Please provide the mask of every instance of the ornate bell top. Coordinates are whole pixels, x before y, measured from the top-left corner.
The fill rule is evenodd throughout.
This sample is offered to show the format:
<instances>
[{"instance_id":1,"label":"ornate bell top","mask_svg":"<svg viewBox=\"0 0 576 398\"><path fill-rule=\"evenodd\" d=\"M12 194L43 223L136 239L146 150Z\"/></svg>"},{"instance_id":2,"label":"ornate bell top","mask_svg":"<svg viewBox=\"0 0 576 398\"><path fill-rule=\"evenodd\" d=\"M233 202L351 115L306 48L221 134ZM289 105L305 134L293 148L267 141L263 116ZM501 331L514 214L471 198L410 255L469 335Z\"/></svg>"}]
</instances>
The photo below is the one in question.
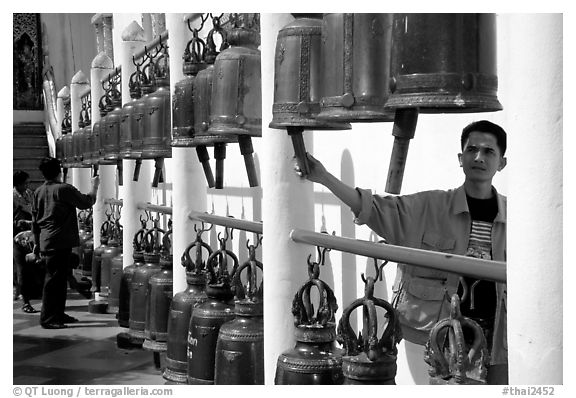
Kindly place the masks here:
<instances>
[{"instance_id":1,"label":"ornate bell top","mask_svg":"<svg viewBox=\"0 0 576 398\"><path fill-rule=\"evenodd\" d=\"M130 75L129 83L129 87L130 97L133 99L137 99L141 97L142 93L142 91L140 83L142 73L138 68L135 72Z\"/></svg>"},{"instance_id":2,"label":"ornate bell top","mask_svg":"<svg viewBox=\"0 0 576 398\"><path fill-rule=\"evenodd\" d=\"M145 233L143 241L144 253L144 258L146 262L159 263L162 251L162 238L165 234L167 232L159 227L159 223L160 217L154 220L154 224L153 228L149 230Z\"/></svg>"},{"instance_id":3,"label":"ornate bell top","mask_svg":"<svg viewBox=\"0 0 576 398\"><path fill-rule=\"evenodd\" d=\"M460 297L455 293L451 299L450 317L439 321L432 329L430 333L430 338L426 345L424 360L430 365L429 374L431 378L438 379L451 384L482 384L486 382L487 367L489 363L489 355L486 340L480 326L473 320L462 315L460 311ZM473 345L469 345L464 341L463 333L464 327L472 330L474 337ZM446 333L442 333L444 329L452 329L448 334L448 347L444 347Z\"/></svg>"},{"instance_id":4,"label":"ornate bell top","mask_svg":"<svg viewBox=\"0 0 576 398\"><path fill-rule=\"evenodd\" d=\"M354 301L345 309L338 325L337 333L338 333L337 339L343 346L348 356L354 356L364 352L370 361L376 361L385 355L397 355L397 344L401 339L401 331L396 310L386 301L373 296L375 281L381 273L381 269L385 263L380 268L376 267L377 273L376 278L369 277L366 279L362 273L362 278L365 283L365 294L363 298ZM350 324L350 316L353 310L362 306L365 319L365 329L357 336ZM386 310L387 325L380 339L379 340L377 335L378 327L378 321L376 307L380 307Z\"/></svg>"},{"instance_id":5,"label":"ornate bell top","mask_svg":"<svg viewBox=\"0 0 576 398\"><path fill-rule=\"evenodd\" d=\"M259 13L234 13L230 15L230 20L234 26L227 32L227 37L226 39L229 45L233 46L258 47L260 44L260 17Z\"/></svg>"},{"instance_id":6,"label":"ornate bell top","mask_svg":"<svg viewBox=\"0 0 576 398\"><path fill-rule=\"evenodd\" d=\"M169 219L168 224L168 230L162 238L162 245L160 255L160 264L165 268L171 268L173 260L172 257L172 232L173 234L172 227L172 221L173 220Z\"/></svg>"},{"instance_id":7,"label":"ornate bell top","mask_svg":"<svg viewBox=\"0 0 576 398\"><path fill-rule=\"evenodd\" d=\"M111 232L111 220L109 219L102 223L100 230L100 240L101 244L106 245L108 242L110 238Z\"/></svg>"},{"instance_id":8,"label":"ornate bell top","mask_svg":"<svg viewBox=\"0 0 576 398\"><path fill-rule=\"evenodd\" d=\"M141 224L141 229L138 230L134 236L133 241L133 249L134 247L133 256L134 260L144 260L144 236L147 231L146 225L146 221L140 218Z\"/></svg>"},{"instance_id":9,"label":"ornate bell top","mask_svg":"<svg viewBox=\"0 0 576 398\"><path fill-rule=\"evenodd\" d=\"M238 258L234 253L226 248L226 242L227 238L219 238L220 246L219 250L213 252L208 258L206 264L208 275L208 279L206 292L209 297L233 298L234 294L233 287L231 282L238 267ZM233 260L233 266L230 273L228 269L228 256Z\"/></svg>"},{"instance_id":10,"label":"ornate bell top","mask_svg":"<svg viewBox=\"0 0 576 398\"><path fill-rule=\"evenodd\" d=\"M166 44L163 44L158 57L154 62L153 67L153 78L156 89L162 88L166 88L170 86L169 62L169 58Z\"/></svg>"},{"instance_id":11,"label":"ornate bell top","mask_svg":"<svg viewBox=\"0 0 576 398\"><path fill-rule=\"evenodd\" d=\"M220 52L226 49L229 45L227 41L227 32L221 27L220 22L220 18L214 17L212 20L213 28L209 32L206 39L206 44L204 57L204 61L209 65L214 63L217 56ZM218 50L214 38L217 33L221 36L221 44Z\"/></svg>"},{"instance_id":12,"label":"ornate bell top","mask_svg":"<svg viewBox=\"0 0 576 398\"><path fill-rule=\"evenodd\" d=\"M214 252L207 243L203 242L201 236L203 232L208 231L204 229L197 230L196 225L194 227L197 233L196 240L189 245L184 251L181 258L181 264L186 270L186 279L188 284L206 284L206 263L203 259L203 248L208 252L208 257ZM195 248L195 259L193 262L190 252Z\"/></svg>"},{"instance_id":13,"label":"ornate bell top","mask_svg":"<svg viewBox=\"0 0 576 398\"><path fill-rule=\"evenodd\" d=\"M204 61L204 57L206 46L203 40L198 37L198 30L194 28L192 38L187 44L184 52L183 59L183 74L190 76L194 76L200 71L206 68L207 66L206 62Z\"/></svg>"},{"instance_id":14,"label":"ornate bell top","mask_svg":"<svg viewBox=\"0 0 576 398\"><path fill-rule=\"evenodd\" d=\"M334 341L336 337L335 328L335 314L338 308L335 295L330 287L323 281L319 279L319 263L310 261L310 255L308 261L308 269L309 279L298 291L293 299L292 308L292 313L294 317L294 323L296 327L296 339L299 341L317 343ZM319 299L318 309L315 312L310 293L313 286L317 288Z\"/></svg>"},{"instance_id":15,"label":"ornate bell top","mask_svg":"<svg viewBox=\"0 0 576 398\"><path fill-rule=\"evenodd\" d=\"M263 281L258 286L257 279L257 270L263 271L263 266L261 262L256 259L256 250L257 246L247 244L249 254L249 258L246 262L239 266L234 275L233 284L235 287L236 302L235 300L235 312L237 315L250 316L263 316ZM241 277L243 271L246 271L246 284L243 285ZM262 239L258 238L258 246Z\"/></svg>"}]
</instances>

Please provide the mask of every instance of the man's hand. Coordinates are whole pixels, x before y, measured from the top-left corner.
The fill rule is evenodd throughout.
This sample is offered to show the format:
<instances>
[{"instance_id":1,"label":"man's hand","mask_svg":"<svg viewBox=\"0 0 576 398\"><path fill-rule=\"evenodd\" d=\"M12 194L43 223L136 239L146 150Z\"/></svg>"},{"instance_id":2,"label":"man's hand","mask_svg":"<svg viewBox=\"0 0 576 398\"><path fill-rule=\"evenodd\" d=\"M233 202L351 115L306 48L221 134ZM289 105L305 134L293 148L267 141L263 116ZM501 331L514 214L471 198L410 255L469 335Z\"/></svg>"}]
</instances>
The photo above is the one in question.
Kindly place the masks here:
<instances>
[{"instance_id":1,"label":"man's hand","mask_svg":"<svg viewBox=\"0 0 576 398\"><path fill-rule=\"evenodd\" d=\"M303 175L303 174L295 158L294 169L297 175L303 178L305 178L312 182L323 184L325 180L327 175L327 171L321 162L308 153L306 153L307 160L309 171L308 175Z\"/></svg>"},{"instance_id":2,"label":"man's hand","mask_svg":"<svg viewBox=\"0 0 576 398\"><path fill-rule=\"evenodd\" d=\"M98 188L100 183L100 177L97 175L93 177L92 176L91 181L92 187L95 192Z\"/></svg>"}]
</instances>

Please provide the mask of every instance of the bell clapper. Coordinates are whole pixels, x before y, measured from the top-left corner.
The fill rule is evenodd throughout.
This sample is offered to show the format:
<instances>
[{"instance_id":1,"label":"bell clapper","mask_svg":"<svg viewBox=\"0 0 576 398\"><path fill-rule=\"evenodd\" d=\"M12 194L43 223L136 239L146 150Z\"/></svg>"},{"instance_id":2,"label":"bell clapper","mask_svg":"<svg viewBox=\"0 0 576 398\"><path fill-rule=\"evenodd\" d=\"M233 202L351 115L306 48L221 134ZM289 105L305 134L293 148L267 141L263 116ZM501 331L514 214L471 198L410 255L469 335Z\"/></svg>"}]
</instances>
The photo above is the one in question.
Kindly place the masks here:
<instances>
[{"instance_id":1,"label":"bell clapper","mask_svg":"<svg viewBox=\"0 0 576 398\"><path fill-rule=\"evenodd\" d=\"M214 157L216 160L216 172L215 189L223 189L224 171L224 161L226 157L226 143L216 143L214 146Z\"/></svg>"},{"instance_id":2,"label":"bell clapper","mask_svg":"<svg viewBox=\"0 0 576 398\"><path fill-rule=\"evenodd\" d=\"M399 194L401 189L402 182L410 141L414 136L419 112L418 108L396 109L392 134L395 138L391 156L385 191L392 194Z\"/></svg>"},{"instance_id":3,"label":"bell clapper","mask_svg":"<svg viewBox=\"0 0 576 398\"><path fill-rule=\"evenodd\" d=\"M202 165L207 182L209 187L212 188L215 186L214 177L209 163L210 157L208 152L206 146L202 145L196 146L196 150L198 158Z\"/></svg>"},{"instance_id":4,"label":"bell clapper","mask_svg":"<svg viewBox=\"0 0 576 398\"><path fill-rule=\"evenodd\" d=\"M309 174L309 168L306 155L306 150L302 134L304 129L301 127L288 126L287 131L291 138L297 162L303 177Z\"/></svg>"},{"instance_id":5,"label":"bell clapper","mask_svg":"<svg viewBox=\"0 0 576 398\"><path fill-rule=\"evenodd\" d=\"M253 152L254 152L250 135L239 135L238 138L241 154L243 155L244 159L250 187L255 187L259 185L253 157Z\"/></svg>"}]
</instances>

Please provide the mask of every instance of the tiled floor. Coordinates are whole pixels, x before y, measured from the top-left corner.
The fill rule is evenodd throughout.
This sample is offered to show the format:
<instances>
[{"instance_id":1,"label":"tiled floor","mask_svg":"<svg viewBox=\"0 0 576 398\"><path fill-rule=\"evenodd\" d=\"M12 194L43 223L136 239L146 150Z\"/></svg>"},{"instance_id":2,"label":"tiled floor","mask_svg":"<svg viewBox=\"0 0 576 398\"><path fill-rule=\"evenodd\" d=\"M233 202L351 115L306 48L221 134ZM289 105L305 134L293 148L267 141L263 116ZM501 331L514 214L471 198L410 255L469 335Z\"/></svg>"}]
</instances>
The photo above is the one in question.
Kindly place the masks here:
<instances>
[{"instance_id":1,"label":"tiled floor","mask_svg":"<svg viewBox=\"0 0 576 398\"><path fill-rule=\"evenodd\" d=\"M13 303L13 385L119 385L123 384L150 385L168 384L162 376L161 370L155 368L152 352L141 349L119 349L116 344L116 334L128 331L118 326L115 314L93 314L88 312L88 300L69 290L66 313L79 319L79 323L71 324L67 329L53 330L42 329L39 324L39 313L29 314L21 312L21 301ZM41 308L40 300L33 300L32 305L37 309ZM163 354L160 365L164 364Z\"/></svg>"}]
</instances>

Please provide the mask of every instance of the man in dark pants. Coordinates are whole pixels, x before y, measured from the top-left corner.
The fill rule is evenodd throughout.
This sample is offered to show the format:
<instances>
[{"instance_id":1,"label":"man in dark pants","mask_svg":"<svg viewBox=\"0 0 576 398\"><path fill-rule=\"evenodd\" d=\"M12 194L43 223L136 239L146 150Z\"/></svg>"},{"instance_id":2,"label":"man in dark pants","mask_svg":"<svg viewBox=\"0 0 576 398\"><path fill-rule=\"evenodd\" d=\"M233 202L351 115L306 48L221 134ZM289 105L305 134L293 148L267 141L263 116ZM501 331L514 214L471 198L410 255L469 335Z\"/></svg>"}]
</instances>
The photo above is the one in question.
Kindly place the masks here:
<instances>
[{"instance_id":1,"label":"man in dark pants","mask_svg":"<svg viewBox=\"0 0 576 398\"><path fill-rule=\"evenodd\" d=\"M59 160L55 158L44 158L41 162L39 168L45 178L45 182L34 193L32 205L32 230L34 234L35 242L33 252L36 256L41 255L45 263L46 275L43 290L42 305L40 321L42 327L48 329L58 329L65 328L67 323L74 323L76 319L64 313L67 293L67 280L70 256L72 248L79 245L79 236L76 209L87 209L95 203L97 190L99 185L99 177L92 178L92 188L88 194L82 194L73 186L61 181L62 172Z\"/></svg>"}]
</instances>

